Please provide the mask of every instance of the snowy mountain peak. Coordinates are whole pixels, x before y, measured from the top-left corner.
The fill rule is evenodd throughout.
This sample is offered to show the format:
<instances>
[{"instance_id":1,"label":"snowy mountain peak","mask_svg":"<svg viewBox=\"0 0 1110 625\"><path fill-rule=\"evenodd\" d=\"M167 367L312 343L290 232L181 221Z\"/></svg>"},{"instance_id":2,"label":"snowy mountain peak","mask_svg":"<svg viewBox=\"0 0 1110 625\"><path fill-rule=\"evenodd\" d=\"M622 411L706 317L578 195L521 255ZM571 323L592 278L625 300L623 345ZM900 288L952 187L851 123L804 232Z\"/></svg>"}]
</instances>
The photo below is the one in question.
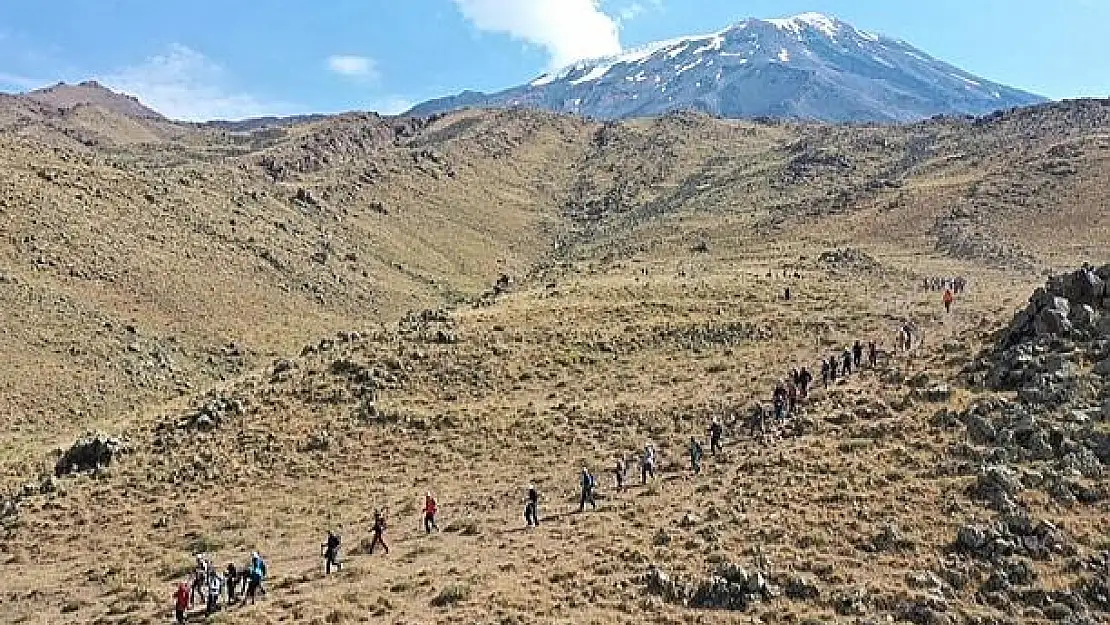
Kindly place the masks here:
<instances>
[{"instance_id":1,"label":"snowy mountain peak","mask_svg":"<svg viewBox=\"0 0 1110 625\"><path fill-rule=\"evenodd\" d=\"M907 121L939 114L980 114L1044 101L1036 96L984 80L938 60L900 40L871 34L830 16L819 13L803 13L792 17L768 20L748 19L719 31L655 42L611 57L587 60L545 74L525 85L489 95L472 92L429 102L413 109L413 114L429 114L466 106L505 107L532 107L607 119L658 115L680 109L694 109L726 117L772 116L839 121Z\"/></svg>"},{"instance_id":2,"label":"snowy mountain peak","mask_svg":"<svg viewBox=\"0 0 1110 625\"><path fill-rule=\"evenodd\" d=\"M787 18L765 20L781 29L789 30L797 34L807 27L812 28L831 38L835 38L839 32L842 23L835 18L817 12L807 12Z\"/></svg>"}]
</instances>

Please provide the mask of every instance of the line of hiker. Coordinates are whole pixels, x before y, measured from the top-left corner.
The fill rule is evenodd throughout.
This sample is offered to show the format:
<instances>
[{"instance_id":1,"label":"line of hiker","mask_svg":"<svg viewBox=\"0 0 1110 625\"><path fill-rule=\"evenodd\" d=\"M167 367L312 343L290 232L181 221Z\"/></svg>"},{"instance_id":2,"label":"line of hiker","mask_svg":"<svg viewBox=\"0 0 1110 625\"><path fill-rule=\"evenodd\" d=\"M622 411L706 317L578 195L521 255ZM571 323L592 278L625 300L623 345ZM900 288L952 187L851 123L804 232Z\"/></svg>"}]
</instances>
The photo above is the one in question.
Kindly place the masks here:
<instances>
[{"instance_id":1,"label":"line of hiker","mask_svg":"<svg viewBox=\"0 0 1110 625\"><path fill-rule=\"evenodd\" d=\"M256 552L252 552L249 565L240 569L230 562L222 575L204 555L198 555L192 582L180 582L174 594L177 623L185 623L188 611L197 603L204 605L204 615L209 616L225 607L255 602L259 594L266 595L263 583L267 576L265 560ZM766 444L769 424L781 429L808 399L816 378L807 366L793 369L777 383L772 393L770 415L762 402L757 402L748 424L748 436ZM874 340L865 344L858 340L840 352L820 361L821 382L825 389L865 367L876 368L880 351ZM325 576L343 569L340 559L341 537L330 529L321 547ZM587 466L583 466L579 478L579 512L584 512L588 504L592 510L597 508L596 498L598 482ZM387 555L387 508L375 510L371 527L372 537L368 551L371 556L379 546ZM640 484L645 486L658 475L658 457L654 446L648 443L639 454ZM524 518L527 527L534 528L540 525L540 494L535 485L528 485L525 496ZM706 431L709 450L716 457L723 453L724 423L716 416L711 419ZM428 534L439 529L437 523L438 503L432 493L428 491L421 511L424 531ZM697 436L691 436L687 445L691 473L697 477L701 473L706 450ZM618 458L612 470L617 492L625 491L628 465L624 458ZM908 321L899 332L899 347L909 349L917 330Z\"/></svg>"}]
</instances>

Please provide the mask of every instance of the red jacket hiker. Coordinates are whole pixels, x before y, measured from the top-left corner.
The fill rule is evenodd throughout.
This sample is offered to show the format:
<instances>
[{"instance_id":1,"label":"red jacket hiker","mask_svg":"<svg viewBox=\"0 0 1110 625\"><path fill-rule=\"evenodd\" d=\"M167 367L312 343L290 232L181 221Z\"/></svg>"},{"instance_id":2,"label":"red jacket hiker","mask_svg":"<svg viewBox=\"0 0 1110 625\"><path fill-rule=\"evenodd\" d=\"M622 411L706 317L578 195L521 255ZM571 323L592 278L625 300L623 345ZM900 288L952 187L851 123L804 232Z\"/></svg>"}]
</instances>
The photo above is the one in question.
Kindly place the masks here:
<instances>
[{"instance_id":1,"label":"red jacket hiker","mask_svg":"<svg viewBox=\"0 0 1110 625\"><path fill-rule=\"evenodd\" d=\"M424 524L426 532L429 533L434 529L438 529L435 520L437 512L437 502L430 492L426 496L424 511Z\"/></svg>"},{"instance_id":2,"label":"red jacket hiker","mask_svg":"<svg viewBox=\"0 0 1110 625\"><path fill-rule=\"evenodd\" d=\"M190 605L191 593L188 583L182 582L178 586L174 594L175 602L175 615L178 623L186 623L185 614Z\"/></svg>"},{"instance_id":3,"label":"red jacket hiker","mask_svg":"<svg viewBox=\"0 0 1110 625\"><path fill-rule=\"evenodd\" d=\"M943 295L942 299L946 312L950 311L952 303L954 302L954 296L951 290L946 289Z\"/></svg>"}]
</instances>

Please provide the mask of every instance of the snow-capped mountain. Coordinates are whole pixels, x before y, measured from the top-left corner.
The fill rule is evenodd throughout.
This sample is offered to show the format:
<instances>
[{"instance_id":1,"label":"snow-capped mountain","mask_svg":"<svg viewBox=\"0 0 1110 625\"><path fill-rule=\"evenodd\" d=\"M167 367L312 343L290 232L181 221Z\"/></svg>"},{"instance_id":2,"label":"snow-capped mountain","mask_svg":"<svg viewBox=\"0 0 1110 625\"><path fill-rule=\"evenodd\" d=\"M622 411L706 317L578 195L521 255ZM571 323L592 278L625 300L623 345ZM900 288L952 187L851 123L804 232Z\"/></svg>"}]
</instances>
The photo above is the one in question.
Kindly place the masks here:
<instances>
[{"instance_id":1,"label":"snow-capped mountain","mask_svg":"<svg viewBox=\"0 0 1110 625\"><path fill-rule=\"evenodd\" d=\"M539 77L528 84L490 95L471 91L421 104L410 112L419 116L465 107L532 107L605 119L660 115L676 109L695 109L726 117L768 116L838 121L908 121L939 114L979 114L1042 102L1043 98L979 78L934 58L903 41L859 30L840 20L817 13L807 13L784 19L749 19L715 33L663 41L613 57L582 62Z\"/></svg>"}]
</instances>

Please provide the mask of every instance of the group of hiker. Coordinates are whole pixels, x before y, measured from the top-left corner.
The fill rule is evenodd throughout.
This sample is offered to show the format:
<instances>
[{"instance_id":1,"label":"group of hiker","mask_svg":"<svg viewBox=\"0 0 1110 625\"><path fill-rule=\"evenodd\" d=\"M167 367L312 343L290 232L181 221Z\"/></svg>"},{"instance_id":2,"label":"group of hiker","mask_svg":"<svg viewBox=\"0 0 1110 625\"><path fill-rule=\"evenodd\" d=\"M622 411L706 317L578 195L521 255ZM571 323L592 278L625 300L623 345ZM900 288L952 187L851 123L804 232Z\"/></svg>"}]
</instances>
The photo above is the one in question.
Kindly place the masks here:
<instances>
[{"instance_id":1,"label":"group of hiker","mask_svg":"<svg viewBox=\"0 0 1110 625\"><path fill-rule=\"evenodd\" d=\"M963 277L927 277L923 279L923 286L926 291L950 291L954 294L958 295L963 293L966 289L967 285L967 280Z\"/></svg>"},{"instance_id":2,"label":"group of hiker","mask_svg":"<svg viewBox=\"0 0 1110 625\"><path fill-rule=\"evenodd\" d=\"M968 282L963 276L958 277L927 277L923 279L923 287L927 291L943 292L942 301L946 313L950 313L953 305L957 296L963 294L967 287Z\"/></svg>"},{"instance_id":3,"label":"group of hiker","mask_svg":"<svg viewBox=\"0 0 1110 625\"><path fill-rule=\"evenodd\" d=\"M176 619L178 623L185 623L188 610L195 604L199 603L204 606L204 613L207 617L221 609L221 600L226 599L225 607L230 607L238 603L243 606L249 600L253 605L258 594L266 594L263 582L267 577L266 563L258 552L252 552L249 565L241 569L229 562L223 574L216 569L211 561L202 554L196 556L196 564L191 582L180 582L174 594Z\"/></svg>"}]
</instances>

